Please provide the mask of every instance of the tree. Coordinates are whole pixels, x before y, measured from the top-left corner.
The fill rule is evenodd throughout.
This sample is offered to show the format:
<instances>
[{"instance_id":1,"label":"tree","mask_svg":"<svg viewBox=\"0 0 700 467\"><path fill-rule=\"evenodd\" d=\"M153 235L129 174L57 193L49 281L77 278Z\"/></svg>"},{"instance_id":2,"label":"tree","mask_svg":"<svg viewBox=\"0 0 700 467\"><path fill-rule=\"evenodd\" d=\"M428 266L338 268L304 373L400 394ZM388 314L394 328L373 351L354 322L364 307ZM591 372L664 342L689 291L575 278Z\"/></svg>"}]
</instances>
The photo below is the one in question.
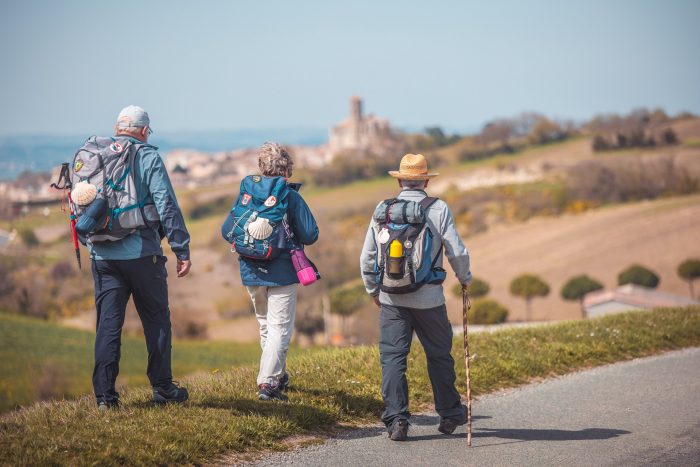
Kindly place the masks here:
<instances>
[{"instance_id":1,"label":"tree","mask_svg":"<svg viewBox=\"0 0 700 467\"><path fill-rule=\"evenodd\" d=\"M31 247L38 245L40 243L34 231L28 227L18 229L18 233L22 241L26 246Z\"/></svg>"},{"instance_id":2,"label":"tree","mask_svg":"<svg viewBox=\"0 0 700 467\"><path fill-rule=\"evenodd\" d=\"M656 288L660 281L658 275L643 266L634 264L630 266L618 274L618 285L633 284L649 288Z\"/></svg>"},{"instance_id":3,"label":"tree","mask_svg":"<svg viewBox=\"0 0 700 467\"><path fill-rule=\"evenodd\" d=\"M694 297L693 283L695 279L700 278L700 259L687 259L678 266L677 272L680 277L688 282L690 294L691 298L695 298Z\"/></svg>"},{"instance_id":4,"label":"tree","mask_svg":"<svg viewBox=\"0 0 700 467\"><path fill-rule=\"evenodd\" d=\"M586 275L574 276L562 287L561 294L562 298L566 300L579 300L580 304L582 318L586 318L583 302L585 295L589 293L603 288L602 284Z\"/></svg>"},{"instance_id":5,"label":"tree","mask_svg":"<svg viewBox=\"0 0 700 467\"><path fill-rule=\"evenodd\" d=\"M561 140L566 138L566 134L560 125L544 117L542 117L535 123L528 134L528 138L531 144L544 144Z\"/></svg>"},{"instance_id":6,"label":"tree","mask_svg":"<svg viewBox=\"0 0 700 467\"><path fill-rule=\"evenodd\" d=\"M530 274L523 274L513 279L510 285L510 291L512 295L518 296L524 298L526 303L526 320L529 321L531 313L531 300L535 297L543 297L548 295L550 291L549 285L536 275Z\"/></svg>"},{"instance_id":7,"label":"tree","mask_svg":"<svg viewBox=\"0 0 700 467\"><path fill-rule=\"evenodd\" d=\"M508 309L495 300L485 299L475 301L474 305L468 314L469 324L498 324L506 321L508 314Z\"/></svg>"},{"instance_id":8,"label":"tree","mask_svg":"<svg viewBox=\"0 0 700 467\"><path fill-rule=\"evenodd\" d=\"M474 277L470 286L469 287L469 296L474 299L479 298L485 296L489 293L490 289L490 285L485 281L478 278ZM462 287L460 283L458 283L451 289L454 296L461 297L462 295Z\"/></svg>"},{"instance_id":9,"label":"tree","mask_svg":"<svg viewBox=\"0 0 700 467\"><path fill-rule=\"evenodd\" d=\"M487 123L479 134L475 138L477 143L484 146L489 146L494 143L498 143L504 148L509 146L510 139L517 135L514 127L514 123L510 120L506 119L500 119Z\"/></svg>"},{"instance_id":10,"label":"tree","mask_svg":"<svg viewBox=\"0 0 700 467\"><path fill-rule=\"evenodd\" d=\"M304 335L312 342L315 335L320 332L324 331L325 324L322 316L312 312L302 313L295 318L295 328L298 333Z\"/></svg>"},{"instance_id":11,"label":"tree","mask_svg":"<svg viewBox=\"0 0 700 467\"><path fill-rule=\"evenodd\" d=\"M345 326L346 318L354 313L369 301L369 297L366 292L365 288L363 284L359 284L349 287L342 287L331 290L330 294L330 313L341 316L341 326L343 334L345 334Z\"/></svg>"},{"instance_id":12,"label":"tree","mask_svg":"<svg viewBox=\"0 0 700 467\"><path fill-rule=\"evenodd\" d=\"M427 127L425 130L426 135L432 140L434 146L440 147L446 145L448 140L447 136L446 136L441 127L437 126Z\"/></svg>"},{"instance_id":13,"label":"tree","mask_svg":"<svg viewBox=\"0 0 700 467\"><path fill-rule=\"evenodd\" d=\"M677 135L672 128L668 128L663 132L662 137L664 144L669 145L674 145L679 143L679 139L678 139Z\"/></svg>"},{"instance_id":14,"label":"tree","mask_svg":"<svg viewBox=\"0 0 700 467\"><path fill-rule=\"evenodd\" d=\"M600 135L596 135L593 140L593 151L597 152L602 151L604 151L610 149L610 145L604 137Z\"/></svg>"}]
</instances>

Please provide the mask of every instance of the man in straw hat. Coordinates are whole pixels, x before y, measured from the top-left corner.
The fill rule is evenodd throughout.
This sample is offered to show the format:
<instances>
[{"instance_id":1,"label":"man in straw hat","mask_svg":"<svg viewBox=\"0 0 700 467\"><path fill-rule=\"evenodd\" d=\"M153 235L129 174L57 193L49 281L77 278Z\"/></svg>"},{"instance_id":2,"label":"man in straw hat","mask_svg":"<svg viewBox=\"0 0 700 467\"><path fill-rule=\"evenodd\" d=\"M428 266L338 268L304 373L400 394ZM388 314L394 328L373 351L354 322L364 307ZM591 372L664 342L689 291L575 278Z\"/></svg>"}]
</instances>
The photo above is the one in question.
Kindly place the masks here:
<instances>
[{"instance_id":1,"label":"man in straw hat","mask_svg":"<svg viewBox=\"0 0 700 467\"><path fill-rule=\"evenodd\" d=\"M382 396L386 407L381 418L387 427L391 440L406 440L410 415L408 404L408 387L406 378L407 360L414 331L425 349L428 371L432 386L436 410L441 418L438 430L445 434L452 434L457 426L466 424L466 409L455 386L454 360L451 355L452 327L448 320L442 283L446 274L442 268L443 250L460 283L467 287L472 280L469 254L459 236L450 210L446 203L438 199L428 197L425 191L430 179L439 174L429 172L425 156L418 154L407 154L402 158L399 170L388 173L397 180L401 190L397 198L380 203L370 223L361 255L362 275L366 289L380 309L380 357L382 369ZM422 227L430 231L430 257L417 260L433 268L423 279L425 283L418 283L419 270L412 242L396 236L401 227L389 223L408 221L417 230ZM404 257L409 256L407 269L416 268L416 275L403 287L390 287L401 284L401 279L392 283L388 262L402 248ZM387 243L393 243L397 237L403 241L396 247L386 248ZM396 205L397 216L404 219L395 221L391 206ZM410 219L413 212L417 213L415 219ZM425 236L417 238L425 243Z\"/></svg>"}]
</instances>

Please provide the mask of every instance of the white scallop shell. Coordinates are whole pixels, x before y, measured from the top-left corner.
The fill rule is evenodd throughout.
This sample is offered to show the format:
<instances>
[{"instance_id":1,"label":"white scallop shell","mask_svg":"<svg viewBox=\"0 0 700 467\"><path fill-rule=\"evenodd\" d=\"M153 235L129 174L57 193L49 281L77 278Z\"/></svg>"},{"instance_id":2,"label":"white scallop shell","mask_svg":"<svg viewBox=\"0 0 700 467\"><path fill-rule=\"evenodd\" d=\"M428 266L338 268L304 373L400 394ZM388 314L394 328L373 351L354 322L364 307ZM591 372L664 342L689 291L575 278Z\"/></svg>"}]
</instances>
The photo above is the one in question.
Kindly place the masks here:
<instances>
[{"instance_id":1,"label":"white scallop shell","mask_svg":"<svg viewBox=\"0 0 700 467\"><path fill-rule=\"evenodd\" d=\"M85 206L91 203L96 198L97 194L97 190L96 186L87 182L79 182L71 189L71 197L74 203L81 206Z\"/></svg>"},{"instance_id":2,"label":"white scallop shell","mask_svg":"<svg viewBox=\"0 0 700 467\"><path fill-rule=\"evenodd\" d=\"M268 219L259 217L248 225L247 229L250 236L257 240L263 240L269 237L273 233L273 228L270 224Z\"/></svg>"}]
</instances>

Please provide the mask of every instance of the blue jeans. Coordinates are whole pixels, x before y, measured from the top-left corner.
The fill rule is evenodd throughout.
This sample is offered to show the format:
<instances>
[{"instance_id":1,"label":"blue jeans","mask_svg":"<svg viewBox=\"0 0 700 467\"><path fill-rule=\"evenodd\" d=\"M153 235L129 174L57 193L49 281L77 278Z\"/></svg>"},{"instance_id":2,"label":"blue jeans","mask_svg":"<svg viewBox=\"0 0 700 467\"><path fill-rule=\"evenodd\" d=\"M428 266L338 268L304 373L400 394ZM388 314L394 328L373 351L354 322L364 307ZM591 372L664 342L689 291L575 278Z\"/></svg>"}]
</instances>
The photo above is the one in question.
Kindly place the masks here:
<instances>
[{"instance_id":1,"label":"blue jeans","mask_svg":"<svg viewBox=\"0 0 700 467\"><path fill-rule=\"evenodd\" d=\"M95 362L93 374L93 387L97 401L113 402L119 399L114 385L119 372L121 335L128 300L132 296L143 326L148 354L147 375L153 387L168 387L172 381L171 360L171 326L168 302L167 272L165 266L166 258L162 256L148 256L131 260L92 260L92 267L97 315L96 335L94 352Z\"/></svg>"}]
</instances>

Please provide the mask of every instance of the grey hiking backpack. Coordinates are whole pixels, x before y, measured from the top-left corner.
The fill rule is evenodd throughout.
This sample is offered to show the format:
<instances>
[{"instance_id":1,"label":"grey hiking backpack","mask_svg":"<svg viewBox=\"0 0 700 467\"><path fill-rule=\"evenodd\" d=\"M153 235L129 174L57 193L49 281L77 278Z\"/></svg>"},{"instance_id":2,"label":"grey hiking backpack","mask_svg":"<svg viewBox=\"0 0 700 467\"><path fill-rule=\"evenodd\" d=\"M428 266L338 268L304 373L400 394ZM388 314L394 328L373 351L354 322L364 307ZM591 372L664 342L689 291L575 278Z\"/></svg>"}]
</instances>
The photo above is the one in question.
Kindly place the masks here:
<instances>
[{"instance_id":1,"label":"grey hiking backpack","mask_svg":"<svg viewBox=\"0 0 700 467\"><path fill-rule=\"evenodd\" d=\"M124 238L140 228L158 226L159 218L155 205L151 202L146 203L144 199L138 199L135 178L137 153L146 143L136 143L130 138L121 136L109 137L91 136L75 154L71 171L71 180L74 191L79 183L83 182L95 186L88 189L93 192L96 188L96 198L88 204L81 205L74 195L75 214L79 224L83 215L97 217L92 212L98 205L101 212L98 217L101 219L91 231L82 233L90 243L116 241Z\"/></svg>"},{"instance_id":2,"label":"grey hiking backpack","mask_svg":"<svg viewBox=\"0 0 700 467\"><path fill-rule=\"evenodd\" d=\"M374 269L363 273L373 276L381 291L392 294L403 294L413 292L426 284L441 284L445 279L447 272L442 268L435 265L442 252L431 258L434 236L427 222L427 209L438 199L427 197L418 202L394 198L386 200L377 207L373 217L375 221L374 236L377 247L377 254Z\"/></svg>"}]
</instances>

